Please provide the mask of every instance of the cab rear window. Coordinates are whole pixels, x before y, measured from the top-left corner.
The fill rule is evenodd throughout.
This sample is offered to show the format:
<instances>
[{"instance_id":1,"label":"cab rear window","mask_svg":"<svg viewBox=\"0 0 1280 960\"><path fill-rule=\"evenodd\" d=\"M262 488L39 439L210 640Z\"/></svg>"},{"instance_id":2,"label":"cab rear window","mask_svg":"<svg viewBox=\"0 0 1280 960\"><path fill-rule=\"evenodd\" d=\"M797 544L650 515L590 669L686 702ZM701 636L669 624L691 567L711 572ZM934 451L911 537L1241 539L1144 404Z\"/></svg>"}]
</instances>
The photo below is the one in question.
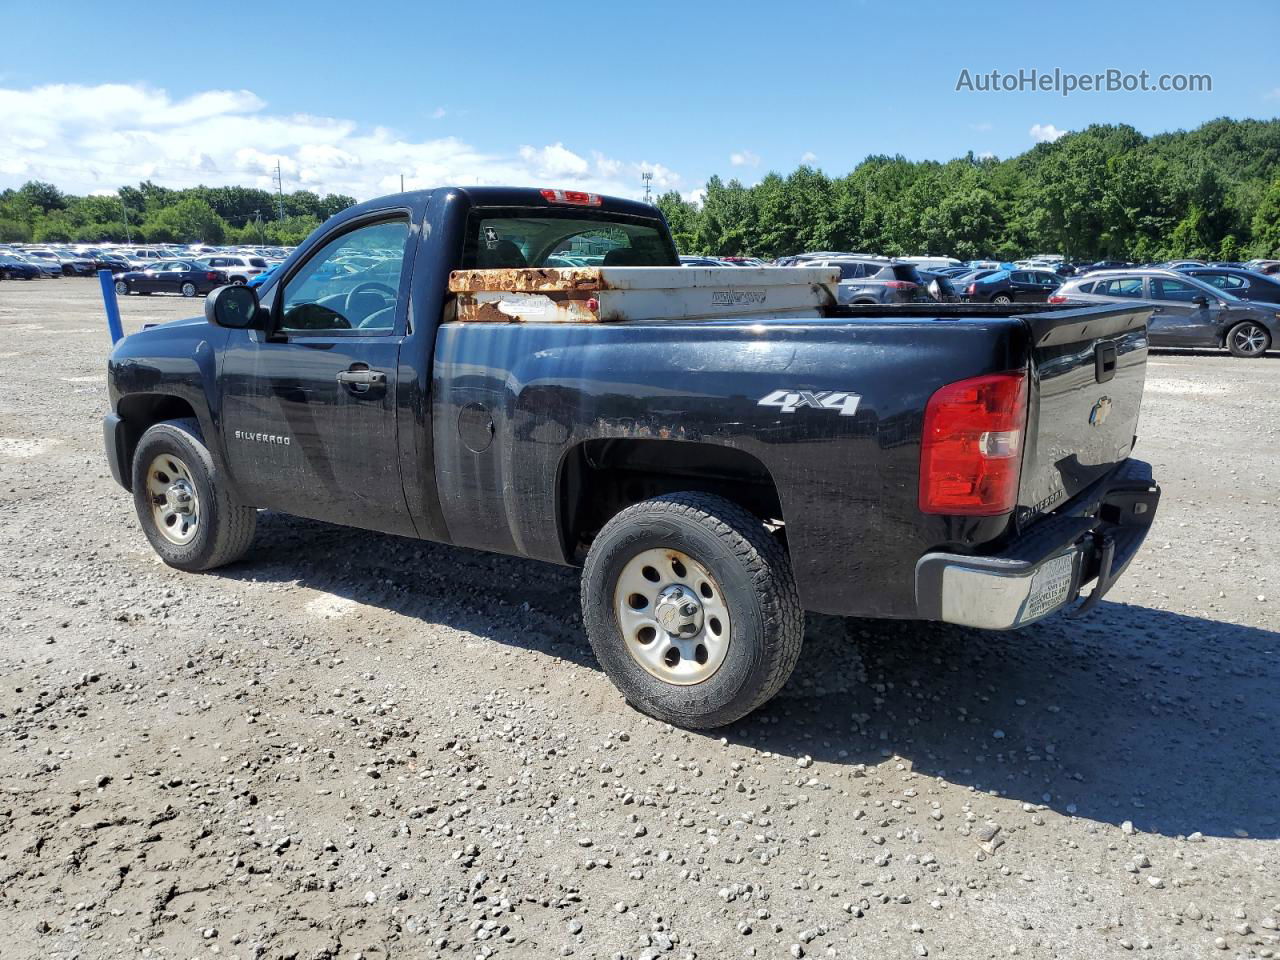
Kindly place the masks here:
<instances>
[{"instance_id":1,"label":"cab rear window","mask_svg":"<svg viewBox=\"0 0 1280 960\"><path fill-rule=\"evenodd\" d=\"M545 209L527 211L476 211L470 216L461 263L464 269L515 269L529 267L636 266L679 266L679 260L660 222L635 218L586 217L579 214L548 213Z\"/></svg>"}]
</instances>

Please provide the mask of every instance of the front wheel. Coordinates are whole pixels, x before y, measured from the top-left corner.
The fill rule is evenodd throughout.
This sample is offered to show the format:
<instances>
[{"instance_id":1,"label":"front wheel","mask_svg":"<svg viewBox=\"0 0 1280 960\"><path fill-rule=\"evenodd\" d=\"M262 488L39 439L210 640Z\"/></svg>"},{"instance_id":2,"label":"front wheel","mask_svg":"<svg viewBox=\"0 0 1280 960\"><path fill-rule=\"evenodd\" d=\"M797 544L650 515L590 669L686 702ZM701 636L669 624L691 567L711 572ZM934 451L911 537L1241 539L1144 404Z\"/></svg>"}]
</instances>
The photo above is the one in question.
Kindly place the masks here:
<instances>
[{"instance_id":1,"label":"front wheel","mask_svg":"<svg viewBox=\"0 0 1280 960\"><path fill-rule=\"evenodd\" d=\"M183 297L192 298L196 296L198 291L196 285L190 282L185 282L180 286L180 291Z\"/></svg>"},{"instance_id":2,"label":"front wheel","mask_svg":"<svg viewBox=\"0 0 1280 960\"><path fill-rule=\"evenodd\" d=\"M1242 358L1254 358L1262 356L1269 348L1271 344L1270 333L1261 325L1252 321L1246 321L1238 324L1230 329L1225 340L1231 355Z\"/></svg>"},{"instance_id":3,"label":"front wheel","mask_svg":"<svg viewBox=\"0 0 1280 960\"><path fill-rule=\"evenodd\" d=\"M257 511L234 501L221 484L209 452L202 439L197 421L190 418L159 423L149 428L140 439L133 460L132 478L135 507L140 523L154 550L166 564L187 571L203 571L227 564L241 557L250 548L256 527Z\"/></svg>"},{"instance_id":4,"label":"front wheel","mask_svg":"<svg viewBox=\"0 0 1280 960\"><path fill-rule=\"evenodd\" d=\"M634 706L659 719L687 728L709 728L731 723L758 708L778 692L798 661L803 635L803 614L789 560L761 520L727 499L702 493L686 492L662 496L631 506L613 517L597 535L587 556L582 578L583 619L594 653L608 676Z\"/></svg>"}]
</instances>

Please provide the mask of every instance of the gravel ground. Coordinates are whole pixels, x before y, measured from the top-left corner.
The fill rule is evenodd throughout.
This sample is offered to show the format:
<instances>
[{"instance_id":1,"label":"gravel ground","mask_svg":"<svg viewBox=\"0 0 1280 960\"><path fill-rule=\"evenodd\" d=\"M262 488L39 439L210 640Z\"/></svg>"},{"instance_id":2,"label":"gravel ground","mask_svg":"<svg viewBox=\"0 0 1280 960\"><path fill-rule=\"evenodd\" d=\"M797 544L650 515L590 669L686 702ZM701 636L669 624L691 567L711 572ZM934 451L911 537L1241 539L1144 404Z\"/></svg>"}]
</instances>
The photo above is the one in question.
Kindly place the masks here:
<instances>
[{"instance_id":1,"label":"gravel ground","mask_svg":"<svg viewBox=\"0 0 1280 960\"><path fill-rule=\"evenodd\" d=\"M101 449L106 333L94 282L0 283L0 554L6 562L0 629L0 956L17 958L754 957L918 958L1269 957L1280 955L1280 739L1277 721L1280 633L1280 355L1254 362L1195 352L1153 356L1138 454L1154 462L1166 496L1147 547L1095 616L1081 623L1054 618L1017 634L811 617L801 667L778 698L754 716L710 736L673 729L628 709L595 665L578 623L576 571L265 514L250 559L216 574L186 575L158 563L135 522L129 497L112 483ZM126 328L194 313L200 304L159 296L124 300Z\"/></svg>"}]
</instances>

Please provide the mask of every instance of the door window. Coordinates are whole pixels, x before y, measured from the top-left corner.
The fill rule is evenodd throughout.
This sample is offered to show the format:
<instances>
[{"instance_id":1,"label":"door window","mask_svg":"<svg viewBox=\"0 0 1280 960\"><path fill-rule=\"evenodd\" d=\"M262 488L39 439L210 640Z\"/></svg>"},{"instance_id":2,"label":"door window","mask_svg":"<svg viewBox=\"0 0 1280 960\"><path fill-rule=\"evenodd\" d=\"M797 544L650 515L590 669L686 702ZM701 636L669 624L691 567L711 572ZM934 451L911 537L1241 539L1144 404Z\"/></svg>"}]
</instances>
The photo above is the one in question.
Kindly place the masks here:
<instances>
[{"instance_id":1,"label":"door window","mask_svg":"<svg viewBox=\"0 0 1280 960\"><path fill-rule=\"evenodd\" d=\"M282 295L279 330L289 332L326 332L355 330L375 334L392 331L409 231L408 219L399 218L357 228L333 239L316 251L288 281Z\"/></svg>"},{"instance_id":2,"label":"door window","mask_svg":"<svg viewBox=\"0 0 1280 960\"><path fill-rule=\"evenodd\" d=\"M1152 298L1158 300L1184 302L1190 302L1197 296L1204 296L1204 291L1197 287L1183 281L1157 277L1152 279Z\"/></svg>"},{"instance_id":3,"label":"door window","mask_svg":"<svg viewBox=\"0 0 1280 960\"><path fill-rule=\"evenodd\" d=\"M1141 298L1143 293L1142 288L1142 278L1115 278L1098 282L1094 291L1095 295L1107 297Z\"/></svg>"}]
</instances>

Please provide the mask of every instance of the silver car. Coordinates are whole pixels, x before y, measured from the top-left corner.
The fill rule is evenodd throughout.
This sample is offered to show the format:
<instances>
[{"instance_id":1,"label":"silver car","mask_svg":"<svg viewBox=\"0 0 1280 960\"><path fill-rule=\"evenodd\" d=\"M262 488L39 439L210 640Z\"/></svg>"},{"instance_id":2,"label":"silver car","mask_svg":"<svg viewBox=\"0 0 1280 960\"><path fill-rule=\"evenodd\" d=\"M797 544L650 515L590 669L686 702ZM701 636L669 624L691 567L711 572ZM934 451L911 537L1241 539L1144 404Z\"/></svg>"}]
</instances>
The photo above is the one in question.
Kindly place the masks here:
<instances>
[{"instance_id":1,"label":"silver car","mask_svg":"<svg viewBox=\"0 0 1280 960\"><path fill-rule=\"evenodd\" d=\"M834 257L820 259L806 260L795 265L809 267L821 266L839 268L838 298L840 304L881 304L904 303L930 299L923 280L913 264L882 257Z\"/></svg>"},{"instance_id":2,"label":"silver car","mask_svg":"<svg viewBox=\"0 0 1280 960\"><path fill-rule=\"evenodd\" d=\"M1068 279L1049 299L1048 303L1083 304L1138 301L1153 308L1148 330L1151 345L1158 347L1198 347L1227 348L1233 356L1248 358L1259 357L1280 340L1280 315L1275 304L1243 300L1188 275L1165 269L1137 269L1093 272L1082 277Z\"/></svg>"}]
</instances>

